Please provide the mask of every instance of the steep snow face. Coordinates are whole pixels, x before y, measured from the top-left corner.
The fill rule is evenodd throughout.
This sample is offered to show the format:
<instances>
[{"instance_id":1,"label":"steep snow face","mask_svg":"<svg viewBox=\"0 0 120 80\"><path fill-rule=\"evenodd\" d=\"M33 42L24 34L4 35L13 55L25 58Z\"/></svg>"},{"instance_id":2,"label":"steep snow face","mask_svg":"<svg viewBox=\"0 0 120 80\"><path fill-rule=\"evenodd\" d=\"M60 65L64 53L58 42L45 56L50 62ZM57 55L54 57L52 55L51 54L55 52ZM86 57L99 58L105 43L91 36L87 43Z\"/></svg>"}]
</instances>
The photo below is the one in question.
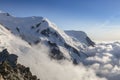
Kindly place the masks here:
<instances>
[{"instance_id":1,"label":"steep snow face","mask_svg":"<svg viewBox=\"0 0 120 80\"><path fill-rule=\"evenodd\" d=\"M28 43L20 39L19 37L15 36L9 31L1 25L0 26L0 51L2 51L4 49L8 49L9 52L13 53L22 52L23 50L31 47Z\"/></svg>"},{"instance_id":2,"label":"steep snow face","mask_svg":"<svg viewBox=\"0 0 120 80\"><path fill-rule=\"evenodd\" d=\"M76 62L80 62L80 59L81 55L85 56L85 55L81 54L81 50L84 48L83 44L80 43L82 42L76 41L78 42L74 41L74 39L69 36L63 31L58 28L55 24L51 23L48 19L41 17L26 17L22 18L18 17L14 17L10 15L7 13L0 13L0 23L3 25L14 34L17 36L19 36L30 44L32 45L33 44L43 43L50 47L52 55L52 57L56 58L57 56L57 59L65 58L71 60L71 59Z\"/></svg>"},{"instance_id":3,"label":"steep snow face","mask_svg":"<svg viewBox=\"0 0 120 80\"><path fill-rule=\"evenodd\" d=\"M42 22L40 21L44 18L40 17L33 17L21 18L17 18L10 15L7 14L9 13L0 13L0 23L6 27L6 28L11 30L11 33L12 31L15 35L19 35L23 37L24 37L24 39L30 42L31 41L35 41L33 40L37 38L36 37L34 33L33 35L33 31L32 33L30 29L31 26L40 22ZM33 37L34 35L34 38Z\"/></svg>"},{"instance_id":4,"label":"steep snow face","mask_svg":"<svg viewBox=\"0 0 120 80\"><path fill-rule=\"evenodd\" d=\"M94 46L95 44L87 35L85 32L81 31L68 30L64 32L69 35L69 36L73 38L73 40L77 42L81 42L84 46ZM89 39L89 40L88 41L88 39Z\"/></svg>"}]
</instances>

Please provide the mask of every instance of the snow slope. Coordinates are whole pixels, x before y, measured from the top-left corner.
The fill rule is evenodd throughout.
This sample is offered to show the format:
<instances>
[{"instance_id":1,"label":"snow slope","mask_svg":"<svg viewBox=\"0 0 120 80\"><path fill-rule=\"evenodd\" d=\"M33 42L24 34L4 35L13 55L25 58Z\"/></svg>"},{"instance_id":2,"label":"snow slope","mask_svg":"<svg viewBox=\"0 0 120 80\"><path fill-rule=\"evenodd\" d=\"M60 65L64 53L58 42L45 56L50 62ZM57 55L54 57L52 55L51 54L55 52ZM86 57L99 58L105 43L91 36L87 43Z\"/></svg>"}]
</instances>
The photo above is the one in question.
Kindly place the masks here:
<instances>
[{"instance_id":1,"label":"snow slope","mask_svg":"<svg viewBox=\"0 0 120 80\"><path fill-rule=\"evenodd\" d=\"M78 41L74 41L74 39L69 36L63 31L61 30L54 24L47 19L42 17L23 17L25 18L18 17L14 17L7 13L0 13L0 23L3 25L14 34L14 35L19 36L24 40L26 41L31 45L37 44L39 43L43 43L50 47L51 49L51 53L54 53L51 55L53 58L60 59L64 59L62 58L75 61L78 63L79 63L81 58L79 57L81 56L85 56L82 52L81 50L85 48L86 42L83 46L83 42Z\"/></svg>"},{"instance_id":2,"label":"snow slope","mask_svg":"<svg viewBox=\"0 0 120 80\"><path fill-rule=\"evenodd\" d=\"M9 31L1 25L0 26L0 51L1 51L6 48L9 49L7 50L13 53L20 52L20 49L22 52L22 48L25 49L29 48L30 47L31 47L28 43L20 39L19 37L15 36Z\"/></svg>"},{"instance_id":3,"label":"snow slope","mask_svg":"<svg viewBox=\"0 0 120 80\"><path fill-rule=\"evenodd\" d=\"M94 46L95 44L87 35L86 33L82 31L68 30L64 32L69 35L71 37L72 37L75 42L81 42L83 45L88 47L89 46Z\"/></svg>"}]
</instances>

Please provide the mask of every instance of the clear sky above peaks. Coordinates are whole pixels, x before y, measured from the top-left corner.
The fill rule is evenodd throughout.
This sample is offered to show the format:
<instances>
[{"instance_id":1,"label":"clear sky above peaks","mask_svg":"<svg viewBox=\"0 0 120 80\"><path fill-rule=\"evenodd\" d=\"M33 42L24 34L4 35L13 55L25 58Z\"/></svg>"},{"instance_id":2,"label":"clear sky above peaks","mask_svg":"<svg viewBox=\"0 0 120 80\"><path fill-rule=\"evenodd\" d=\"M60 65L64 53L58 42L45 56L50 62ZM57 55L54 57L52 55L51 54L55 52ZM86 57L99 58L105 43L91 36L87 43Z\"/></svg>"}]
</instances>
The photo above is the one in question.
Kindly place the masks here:
<instances>
[{"instance_id":1,"label":"clear sky above peaks","mask_svg":"<svg viewBox=\"0 0 120 80\"><path fill-rule=\"evenodd\" d=\"M20 17L33 16L42 16L47 18L56 24L60 29L67 30L80 30L84 31L90 36L94 39L98 41L102 41L109 40L109 41L116 40L120 40L120 0L0 0L0 10L10 13L12 15Z\"/></svg>"}]
</instances>

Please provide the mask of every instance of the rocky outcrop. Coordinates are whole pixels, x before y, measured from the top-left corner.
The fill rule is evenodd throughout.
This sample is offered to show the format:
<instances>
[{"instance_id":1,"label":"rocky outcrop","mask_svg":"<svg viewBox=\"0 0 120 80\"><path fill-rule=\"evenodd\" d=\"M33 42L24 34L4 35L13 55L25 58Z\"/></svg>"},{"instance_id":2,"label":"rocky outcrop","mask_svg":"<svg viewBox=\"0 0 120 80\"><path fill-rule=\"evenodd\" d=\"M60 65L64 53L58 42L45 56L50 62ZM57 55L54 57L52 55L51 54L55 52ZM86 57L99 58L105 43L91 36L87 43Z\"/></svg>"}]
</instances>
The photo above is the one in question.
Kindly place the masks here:
<instances>
[{"instance_id":1,"label":"rocky outcrop","mask_svg":"<svg viewBox=\"0 0 120 80\"><path fill-rule=\"evenodd\" d=\"M39 80L41 79L37 79L37 78L34 74L33 76L29 68L30 67L25 67L24 65L18 64L17 65L17 60L18 56L14 54L8 54L10 53L6 50L8 49L4 49L1 53L0 51L0 80Z\"/></svg>"},{"instance_id":2,"label":"rocky outcrop","mask_svg":"<svg viewBox=\"0 0 120 80\"><path fill-rule=\"evenodd\" d=\"M56 43L51 43L53 42L48 41L48 44L50 48L51 52L51 54L49 54L50 57L54 59L61 60L61 59L65 59L64 55L63 54L60 50Z\"/></svg>"}]
</instances>

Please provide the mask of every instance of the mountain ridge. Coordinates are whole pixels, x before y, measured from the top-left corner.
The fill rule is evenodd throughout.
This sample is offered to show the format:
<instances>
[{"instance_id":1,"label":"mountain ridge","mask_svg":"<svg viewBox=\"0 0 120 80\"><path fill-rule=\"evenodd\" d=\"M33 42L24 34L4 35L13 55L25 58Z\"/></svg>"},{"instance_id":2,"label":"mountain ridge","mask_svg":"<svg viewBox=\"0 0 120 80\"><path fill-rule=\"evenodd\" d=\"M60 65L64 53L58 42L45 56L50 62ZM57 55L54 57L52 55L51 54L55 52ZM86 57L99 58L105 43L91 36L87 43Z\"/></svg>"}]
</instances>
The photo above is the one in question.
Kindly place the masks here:
<instances>
[{"instance_id":1,"label":"mountain ridge","mask_svg":"<svg viewBox=\"0 0 120 80\"><path fill-rule=\"evenodd\" d=\"M1 22L3 26L9 30L15 35L19 36L20 37L24 40L26 41L31 45L42 43L46 44L47 45L48 45L51 50L52 56L50 53L50 56L56 59L61 59L65 58L70 59L77 61L78 64L80 61L80 57L81 55L86 56L80 52L82 51L80 50L84 49L84 47L85 45L88 46L87 44L84 44L84 45L80 42L79 41L76 43L71 36L67 35L63 30L61 30L54 24L47 19L42 17L26 17L22 18L16 17L11 16L9 13L0 13L0 24Z\"/></svg>"}]
</instances>

